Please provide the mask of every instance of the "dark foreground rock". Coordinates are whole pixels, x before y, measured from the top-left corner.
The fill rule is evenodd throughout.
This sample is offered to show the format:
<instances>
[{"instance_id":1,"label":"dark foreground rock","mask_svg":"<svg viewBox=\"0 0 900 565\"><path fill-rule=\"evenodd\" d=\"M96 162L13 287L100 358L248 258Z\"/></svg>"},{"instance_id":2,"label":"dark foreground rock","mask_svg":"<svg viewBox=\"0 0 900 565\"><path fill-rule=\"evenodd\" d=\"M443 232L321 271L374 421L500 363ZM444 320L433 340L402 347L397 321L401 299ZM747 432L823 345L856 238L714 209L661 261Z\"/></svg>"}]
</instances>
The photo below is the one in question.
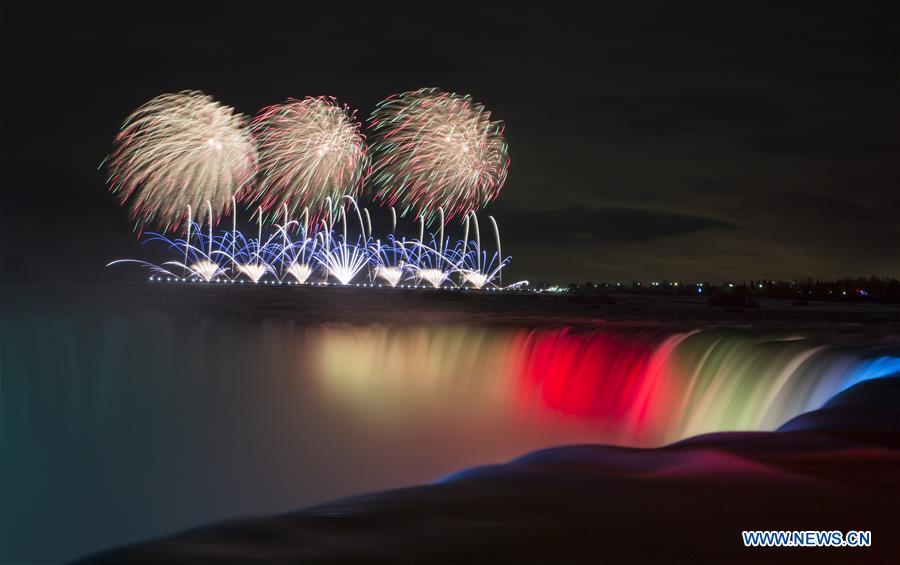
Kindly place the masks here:
<instances>
[{"instance_id":1,"label":"dark foreground rock","mask_svg":"<svg viewBox=\"0 0 900 565\"><path fill-rule=\"evenodd\" d=\"M900 378L865 382L836 397L822 409L796 418L777 432L712 434L693 438L659 449L633 449L605 446L568 446L537 452L508 463L461 472L440 483L350 498L285 515L244 520L204 527L167 538L114 550L86 559L82 563L566 563L792 563L899 562L900 541ZM744 548L740 530L872 530L871 548Z\"/></svg>"}]
</instances>

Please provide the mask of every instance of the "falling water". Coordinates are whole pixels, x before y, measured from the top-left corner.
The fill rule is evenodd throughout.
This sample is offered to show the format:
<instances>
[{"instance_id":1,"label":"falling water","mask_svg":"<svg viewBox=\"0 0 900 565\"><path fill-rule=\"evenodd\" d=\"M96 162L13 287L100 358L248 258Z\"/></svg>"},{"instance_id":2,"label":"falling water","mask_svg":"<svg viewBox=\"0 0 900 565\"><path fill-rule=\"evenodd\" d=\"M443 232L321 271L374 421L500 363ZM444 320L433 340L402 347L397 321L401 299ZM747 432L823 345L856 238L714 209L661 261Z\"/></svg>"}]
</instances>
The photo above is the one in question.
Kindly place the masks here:
<instances>
[{"instance_id":1,"label":"falling water","mask_svg":"<svg viewBox=\"0 0 900 565\"><path fill-rule=\"evenodd\" d=\"M172 307L134 303L130 292L128 316L103 297L98 308L53 307L46 296L30 308L9 308L1 327L4 356L0 356L4 479L4 538L10 555L37 562L63 562L85 553L228 517L283 512L351 494L430 481L467 467L501 461L547 446L589 442L651 447L707 431L773 429L801 412L817 408L835 394L860 381L900 373L900 343L891 336L842 335L838 338L754 329L678 329L657 326L604 324L588 328L432 323L352 325L302 325L300 318L270 319L256 314L259 303L247 304L239 317L192 310L193 293ZM232 300L225 288L210 287L216 301ZM51 548L45 543L47 527L60 534ZM32 511L35 500L43 500L40 516Z\"/></svg>"},{"instance_id":2,"label":"falling water","mask_svg":"<svg viewBox=\"0 0 900 565\"><path fill-rule=\"evenodd\" d=\"M568 329L524 329L501 331L468 327L432 328L426 327L326 329L316 333L310 359L316 360L315 374L340 397L359 402L357 410L379 412L379 405L390 405L390 413L408 403L460 400L467 411L479 406L517 421L557 423L574 418L589 425L595 441L635 446L655 446L703 433L728 430L772 430L798 414L817 408L839 392L860 381L900 373L900 352L867 354L823 345L814 339L755 332L710 330L669 333L655 329L601 329L585 332Z\"/></svg>"}]
</instances>

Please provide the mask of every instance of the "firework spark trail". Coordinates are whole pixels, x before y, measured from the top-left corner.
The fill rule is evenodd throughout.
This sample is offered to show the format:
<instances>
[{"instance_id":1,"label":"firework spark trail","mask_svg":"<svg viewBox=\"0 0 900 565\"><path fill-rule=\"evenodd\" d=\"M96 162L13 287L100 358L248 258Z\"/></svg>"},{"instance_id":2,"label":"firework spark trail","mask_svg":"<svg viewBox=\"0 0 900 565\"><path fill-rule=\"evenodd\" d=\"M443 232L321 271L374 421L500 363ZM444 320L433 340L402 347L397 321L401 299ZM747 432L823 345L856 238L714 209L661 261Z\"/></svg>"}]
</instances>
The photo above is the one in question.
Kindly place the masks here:
<instances>
[{"instance_id":1,"label":"firework spark trail","mask_svg":"<svg viewBox=\"0 0 900 565\"><path fill-rule=\"evenodd\" d=\"M494 229L497 249L497 255L502 257L501 243L500 238L499 232L499 228L496 221L493 216L489 216L489 219ZM499 277L498 280L502 287L502 273L498 272Z\"/></svg>"},{"instance_id":2,"label":"firework spark trail","mask_svg":"<svg viewBox=\"0 0 900 565\"><path fill-rule=\"evenodd\" d=\"M254 119L251 128L259 147L259 165L261 177L257 187L247 193L247 199L257 204L267 211L286 207L292 215L307 207L315 222L325 214L331 215L331 208L341 202L342 195L358 195L369 166L364 136L352 110L328 97L310 98L302 100L291 99L286 102L262 109Z\"/></svg>"},{"instance_id":3,"label":"firework spark trail","mask_svg":"<svg viewBox=\"0 0 900 565\"><path fill-rule=\"evenodd\" d=\"M369 263L371 259L369 249L364 245L353 245L343 239L332 244L328 252L320 255L316 258L319 263L328 273L343 285L348 285Z\"/></svg>"},{"instance_id":4,"label":"firework spark trail","mask_svg":"<svg viewBox=\"0 0 900 565\"><path fill-rule=\"evenodd\" d=\"M256 283L269 274L281 281L290 275L300 283L314 278L317 271L346 285L365 268L370 282L381 279L393 287L406 278L437 287L448 281L457 286L487 287L508 261L502 258L497 224L491 218L497 239L497 251L491 261L481 249L476 209L496 197L505 181L509 161L501 122L490 120L490 113L466 96L425 89L390 97L377 108L370 124L378 137L375 182L381 186L379 196L391 209L391 233L383 246L380 239L373 245L371 215L354 200L371 168L364 137L352 111L327 97L292 100L262 109L247 128L243 116L196 90L162 95L143 105L125 120L108 161L110 189L122 203L129 203L138 228L155 221L165 232L185 224L185 239L173 241L160 234L149 235L182 252L183 261L168 261L159 266L134 260L114 261L140 263L161 274L180 279L166 267L181 267L183 279L236 281L241 275ZM251 202L256 209L257 239L247 239L237 230L236 203ZM398 202L403 216L415 209L419 227L419 240L395 240ZM464 214L465 237L452 248L444 236L446 221L458 214ZM360 232L355 244L348 238L348 207L355 209ZM224 213L232 212L231 232L216 236L212 231ZM263 221L278 221L277 233L263 242ZM425 226L438 219L437 234L430 233L431 245L425 244ZM474 223L475 253L469 253L469 222ZM295 243L289 234L294 224L303 239ZM289 220L302 208L302 223ZM335 236L336 223L342 222L342 237ZM258 170L262 172L260 184L253 185Z\"/></svg>"},{"instance_id":5,"label":"firework spark trail","mask_svg":"<svg viewBox=\"0 0 900 565\"><path fill-rule=\"evenodd\" d=\"M431 245L427 245L421 240L412 243L419 251L415 262L409 265L409 269L415 280L428 283L435 288L441 287L446 281L456 286L451 278L454 273L459 272L459 268L464 259L461 254L461 241L455 247L442 250L443 245L432 234Z\"/></svg>"},{"instance_id":6,"label":"firework spark trail","mask_svg":"<svg viewBox=\"0 0 900 565\"><path fill-rule=\"evenodd\" d=\"M353 239L348 236L348 221L346 207L338 207L340 231L322 219L315 226L318 230L311 233L307 209L301 215L301 223L283 216L284 224L274 224L274 231L264 238L262 214L259 209L253 215L257 223L255 238L246 238L233 221L229 229L214 232L207 207L208 226L202 226L195 221L188 224L185 239L170 239L163 234L149 233L145 242L159 241L178 253L181 259L156 265L145 261L127 259L110 262L109 266L133 262L150 269L153 274L180 281L245 282L258 283L271 276L278 283L328 283L330 278L345 286L364 278L365 283L356 286L399 286L406 279L414 286L425 285L435 288L462 287L485 289L515 288L528 283L524 281L505 287L498 283L501 272L510 260L501 256L499 234L495 221L491 218L497 240L497 251L491 255L481 248L476 215L470 212L467 217L464 239L453 243L450 237L444 237L444 229L428 234L429 244L425 242L424 219L419 219L419 239L407 241L389 234L385 240L371 238L370 229L354 200L348 199L357 211L360 233ZM475 242L467 241L470 221L475 227ZM290 235L295 229L296 237Z\"/></svg>"},{"instance_id":7,"label":"firework spark trail","mask_svg":"<svg viewBox=\"0 0 900 565\"><path fill-rule=\"evenodd\" d=\"M491 113L468 97L431 88L394 95L380 103L370 118L370 127L375 139L373 146L374 162L372 175L376 186L375 197L389 206L401 205L403 214L413 209L417 216L425 216L430 221L439 208L443 208L448 219L482 207L497 197L506 179L509 163L508 150L501 121L491 121Z\"/></svg>"},{"instance_id":8,"label":"firework spark trail","mask_svg":"<svg viewBox=\"0 0 900 565\"><path fill-rule=\"evenodd\" d=\"M376 240L372 246L372 255L375 266L371 281L382 280L390 286L395 287L402 281L411 261L406 248L405 240L398 242L393 235L389 235L384 244L380 240Z\"/></svg>"},{"instance_id":9,"label":"firework spark trail","mask_svg":"<svg viewBox=\"0 0 900 565\"><path fill-rule=\"evenodd\" d=\"M113 151L106 161L109 187L121 204L130 203L130 214L137 228L142 229L147 224L156 224L164 231L177 228L185 221L188 205L198 211L207 201L211 203L216 220L230 209L232 196L238 195L251 186L257 172L257 153L251 137L245 126L245 117L199 91L185 91L159 96L142 105L126 119L114 141Z\"/></svg>"}]
</instances>

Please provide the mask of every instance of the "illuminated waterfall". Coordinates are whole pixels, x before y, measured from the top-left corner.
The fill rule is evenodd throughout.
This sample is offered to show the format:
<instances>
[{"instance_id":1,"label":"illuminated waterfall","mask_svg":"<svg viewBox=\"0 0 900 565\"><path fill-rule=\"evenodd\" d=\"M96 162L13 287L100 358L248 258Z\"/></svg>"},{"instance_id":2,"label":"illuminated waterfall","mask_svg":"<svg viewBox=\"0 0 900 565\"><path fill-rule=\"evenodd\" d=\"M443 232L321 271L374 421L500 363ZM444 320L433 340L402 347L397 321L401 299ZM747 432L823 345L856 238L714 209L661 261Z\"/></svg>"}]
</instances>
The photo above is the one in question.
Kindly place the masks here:
<instances>
[{"instance_id":1,"label":"illuminated waterfall","mask_svg":"<svg viewBox=\"0 0 900 565\"><path fill-rule=\"evenodd\" d=\"M900 373L900 356L895 348L888 351L863 351L828 345L813 338L733 330L709 330L674 333L651 329L609 327L580 332L569 329L504 329L460 326L438 328L419 326L389 328L376 326L361 328L326 328L315 332L312 350L318 374L327 388L344 399L358 402L357 409L370 415L399 413L413 404L436 402L459 403L460 411L485 411L538 424L570 419L588 420L599 442L646 446L663 444L697 434L729 430L772 430L800 413L817 408L834 395L860 381Z\"/></svg>"}]
</instances>

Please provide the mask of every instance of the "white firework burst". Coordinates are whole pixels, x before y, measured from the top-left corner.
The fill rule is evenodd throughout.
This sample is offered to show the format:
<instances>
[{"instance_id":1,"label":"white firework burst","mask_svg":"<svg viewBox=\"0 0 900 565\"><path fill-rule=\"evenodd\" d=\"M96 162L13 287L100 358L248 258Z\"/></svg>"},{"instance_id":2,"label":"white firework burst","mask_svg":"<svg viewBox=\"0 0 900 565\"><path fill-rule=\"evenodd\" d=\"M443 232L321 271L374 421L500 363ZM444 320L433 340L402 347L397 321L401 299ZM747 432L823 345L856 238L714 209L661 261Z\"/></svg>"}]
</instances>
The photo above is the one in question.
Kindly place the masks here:
<instances>
[{"instance_id":1,"label":"white firework burst","mask_svg":"<svg viewBox=\"0 0 900 565\"><path fill-rule=\"evenodd\" d=\"M114 148L108 160L110 189L122 204L129 202L131 216L139 227L153 222L164 230L176 228L185 220L188 206L196 210L209 204L216 220L230 208L233 197L252 185L257 169L257 154L252 138L245 126L245 117L200 91L184 91L159 96L142 105L126 119L114 142Z\"/></svg>"},{"instance_id":2,"label":"white firework burst","mask_svg":"<svg viewBox=\"0 0 900 565\"><path fill-rule=\"evenodd\" d=\"M314 269L311 265L304 263L292 263L286 270L286 272L294 277L298 283L302 284L306 283L313 273Z\"/></svg>"},{"instance_id":3,"label":"white firework burst","mask_svg":"<svg viewBox=\"0 0 900 565\"><path fill-rule=\"evenodd\" d=\"M370 129L375 133L373 179L377 189L374 196L389 206L401 205L404 213L413 209L418 216L430 217L442 208L448 219L480 208L497 197L506 179L509 163L508 149L502 122L491 120L491 113L469 97L430 88L395 95L381 102L370 118Z\"/></svg>"},{"instance_id":4,"label":"white firework burst","mask_svg":"<svg viewBox=\"0 0 900 565\"><path fill-rule=\"evenodd\" d=\"M307 207L314 218L324 213L327 206L336 207L345 195L356 196L361 190L369 163L364 136L360 131L360 125L348 107L339 105L332 97L311 97L303 100L292 100L262 109L254 119L251 128L257 140L260 158L260 181L253 191L248 193L249 200L267 210L279 210L286 206L292 213Z\"/></svg>"}]
</instances>

